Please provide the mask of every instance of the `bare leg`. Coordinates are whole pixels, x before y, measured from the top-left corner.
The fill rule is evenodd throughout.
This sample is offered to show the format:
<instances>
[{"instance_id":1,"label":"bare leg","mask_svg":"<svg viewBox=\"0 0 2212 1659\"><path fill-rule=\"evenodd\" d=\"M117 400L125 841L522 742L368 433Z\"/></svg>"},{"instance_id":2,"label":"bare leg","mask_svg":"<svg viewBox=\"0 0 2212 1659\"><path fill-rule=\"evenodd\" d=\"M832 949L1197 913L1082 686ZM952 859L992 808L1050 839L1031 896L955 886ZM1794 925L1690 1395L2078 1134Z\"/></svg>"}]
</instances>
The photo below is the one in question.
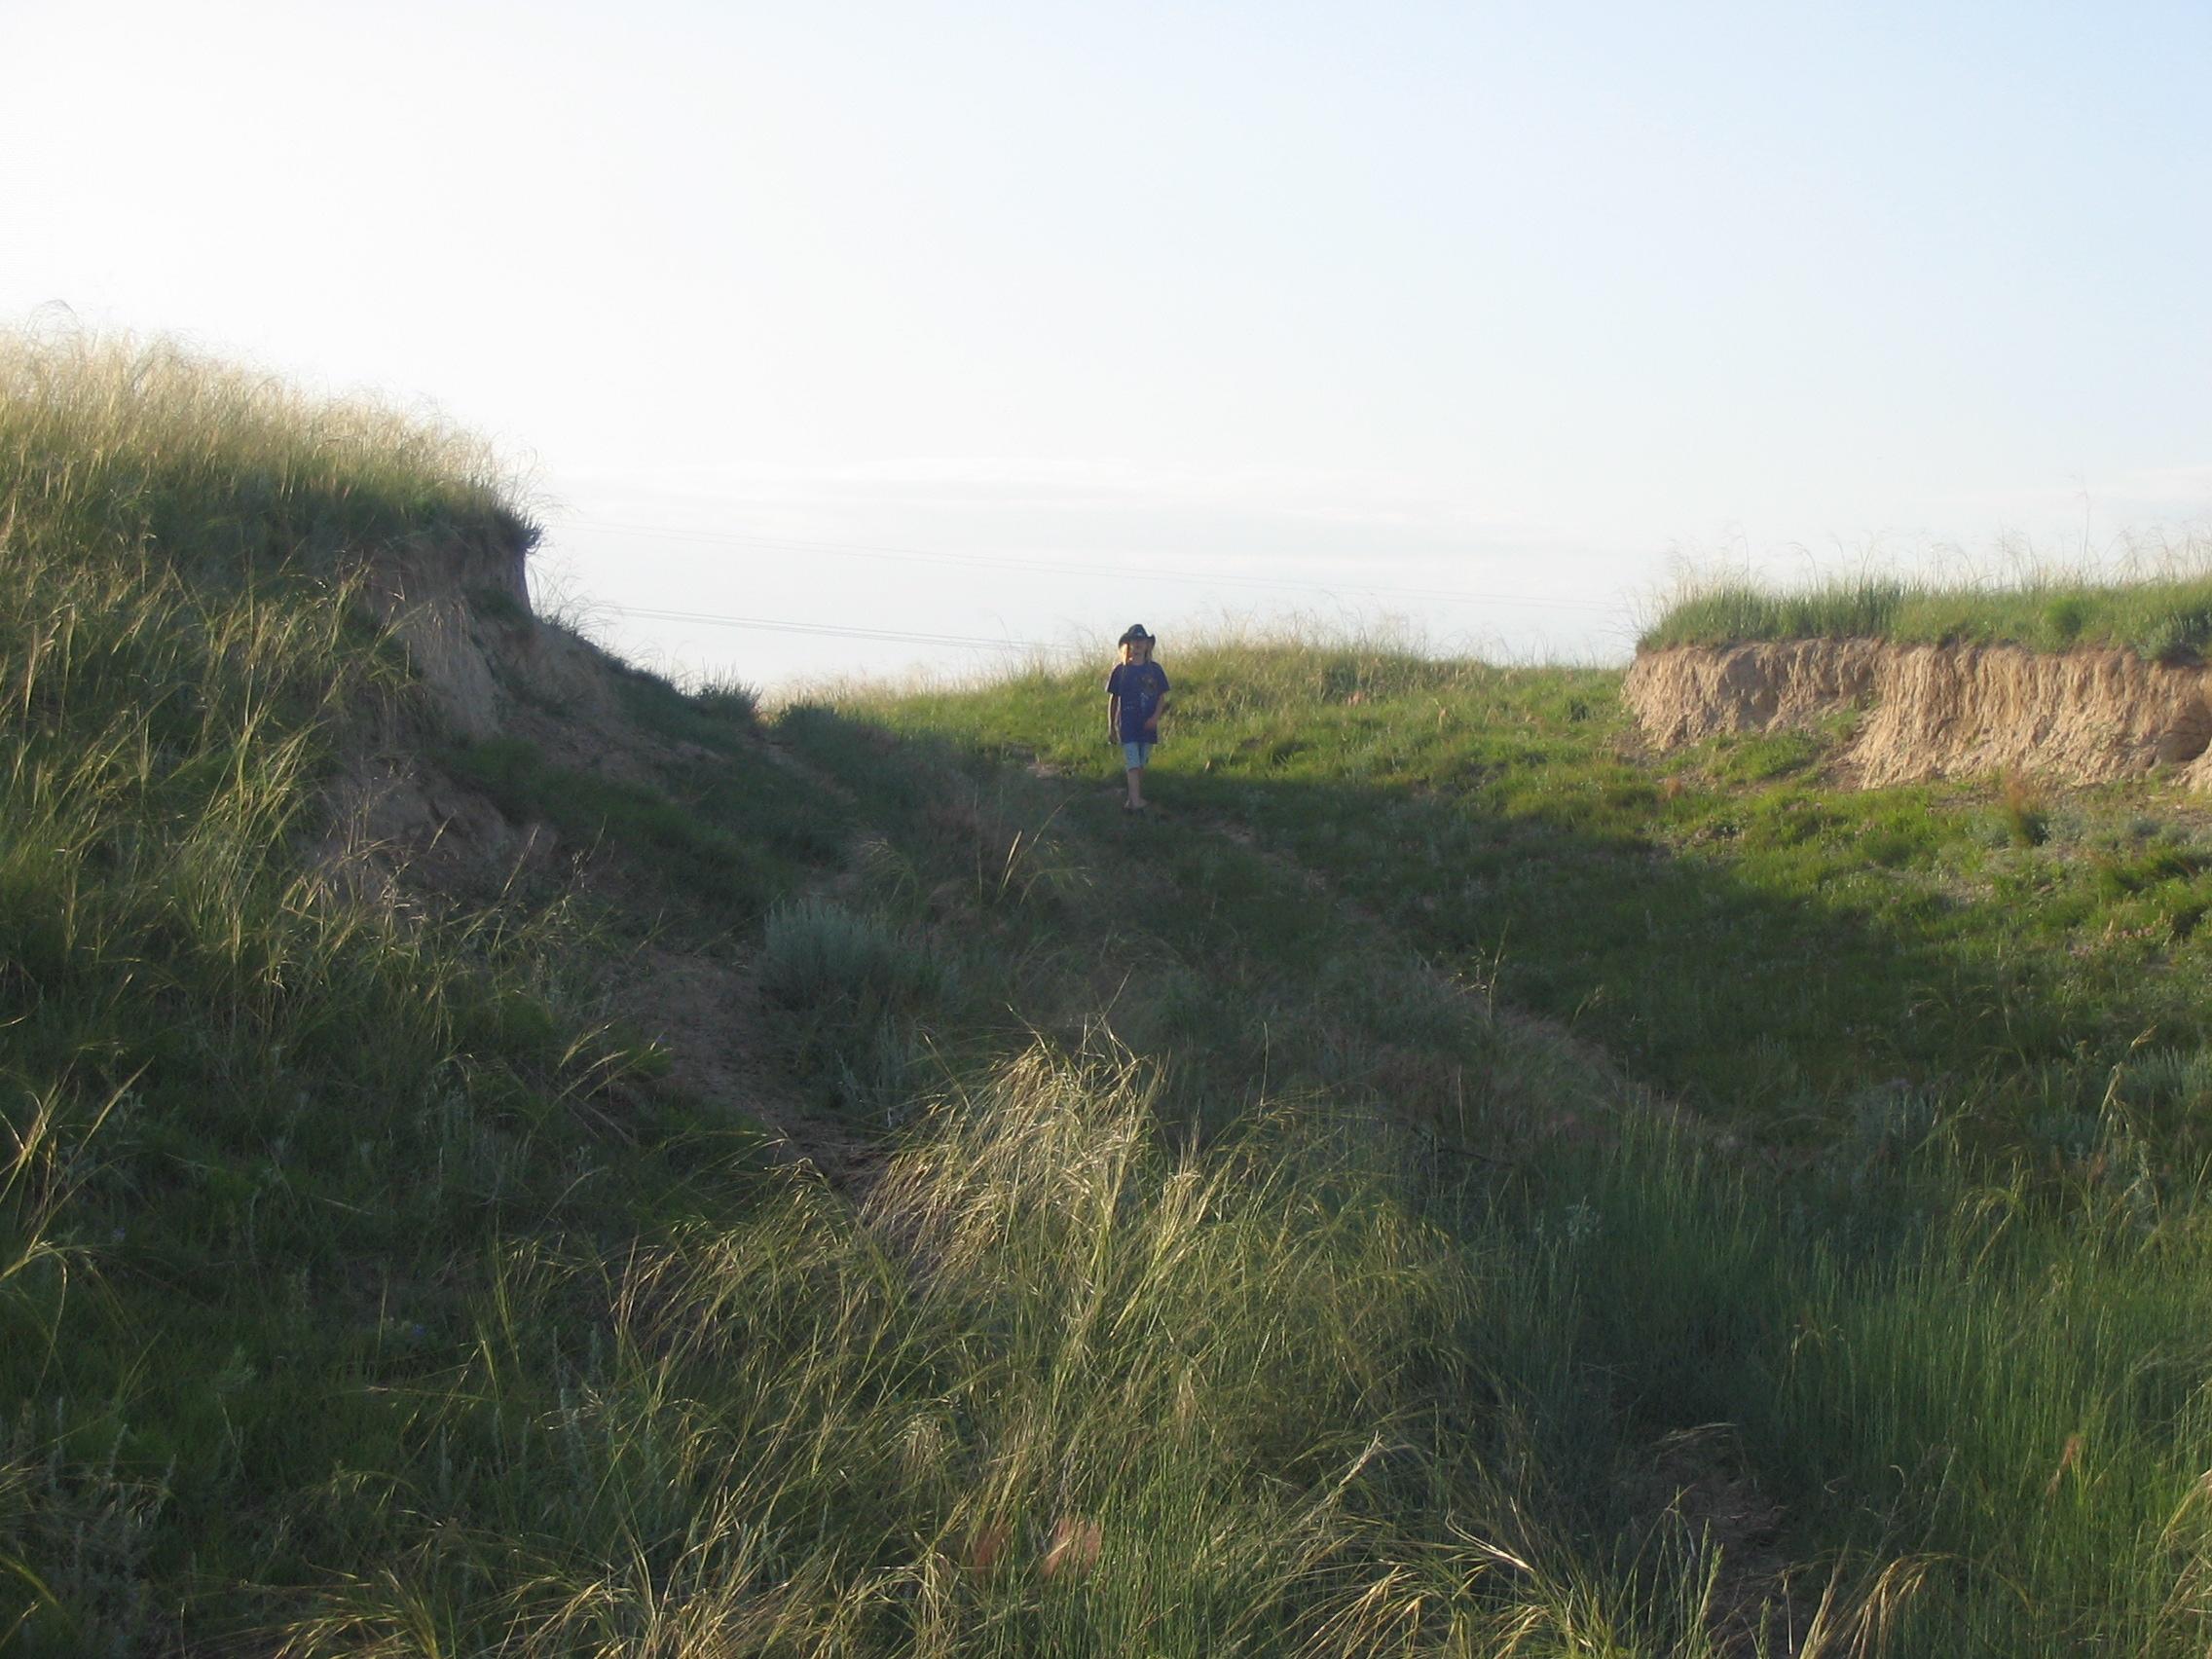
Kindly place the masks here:
<instances>
[{"instance_id":1,"label":"bare leg","mask_svg":"<svg viewBox=\"0 0 2212 1659\"><path fill-rule=\"evenodd\" d=\"M1127 792L1126 807L1130 810L1142 810L1145 805L1142 793L1142 785L1143 767L1128 768L1126 772Z\"/></svg>"}]
</instances>

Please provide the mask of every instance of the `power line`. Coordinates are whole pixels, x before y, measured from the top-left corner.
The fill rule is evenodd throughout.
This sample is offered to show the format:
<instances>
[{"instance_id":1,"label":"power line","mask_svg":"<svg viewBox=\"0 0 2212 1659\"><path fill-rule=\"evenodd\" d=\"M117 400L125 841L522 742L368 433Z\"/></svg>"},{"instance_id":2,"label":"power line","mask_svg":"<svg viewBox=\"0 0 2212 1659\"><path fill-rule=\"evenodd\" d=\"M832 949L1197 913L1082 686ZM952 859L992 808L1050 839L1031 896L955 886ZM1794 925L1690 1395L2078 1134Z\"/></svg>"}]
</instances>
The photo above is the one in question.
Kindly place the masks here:
<instances>
[{"instance_id":1,"label":"power line","mask_svg":"<svg viewBox=\"0 0 2212 1659\"><path fill-rule=\"evenodd\" d=\"M599 608L626 617L685 622L745 629L955 646L962 648L1046 650L1051 647L1038 642L984 638L736 616L608 604Z\"/></svg>"},{"instance_id":2,"label":"power line","mask_svg":"<svg viewBox=\"0 0 2212 1659\"><path fill-rule=\"evenodd\" d=\"M1584 601L1545 599L1533 596L1352 583L1331 584L1263 576L1218 577L1141 566L1079 566L859 543L752 536L723 532L690 531L581 517L570 521L579 526L661 539L751 547L768 551L826 552L884 561L1074 575L1121 574L1188 585L1217 585L1225 579L1250 585L1327 594L1348 591L1389 597L1590 611L1610 614L1619 607Z\"/></svg>"}]
</instances>

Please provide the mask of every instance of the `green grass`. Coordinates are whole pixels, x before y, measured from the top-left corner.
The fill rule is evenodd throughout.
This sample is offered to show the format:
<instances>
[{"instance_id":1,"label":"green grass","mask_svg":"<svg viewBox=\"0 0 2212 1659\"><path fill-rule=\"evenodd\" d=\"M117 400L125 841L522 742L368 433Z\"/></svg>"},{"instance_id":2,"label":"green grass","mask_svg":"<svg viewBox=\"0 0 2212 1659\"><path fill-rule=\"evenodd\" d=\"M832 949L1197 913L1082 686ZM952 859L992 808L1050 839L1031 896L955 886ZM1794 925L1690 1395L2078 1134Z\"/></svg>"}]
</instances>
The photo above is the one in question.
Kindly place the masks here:
<instances>
[{"instance_id":1,"label":"green grass","mask_svg":"<svg viewBox=\"0 0 2212 1659\"><path fill-rule=\"evenodd\" d=\"M1172 918L1168 886L1060 830L1049 802L823 710L791 710L766 733L743 700L627 684L628 714L671 758L607 777L507 738L439 752L524 824L544 822L606 871L583 890L520 876L481 903L380 903L378 883L318 863L320 791L344 750L410 686L351 605L346 571L364 547L503 522L470 476L265 475L207 407L225 408L221 376L203 398L158 376L103 381L109 405L55 381L28 416L52 441L8 447L0 654L0 1105L9 1130L0 1202L0 1572L12 1588L0 1640L36 1654L287 1641L292 1651L572 1651L588 1641L792 1650L809 1641L881 1651L1262 1650L1578 1621L1698 1646L1695 1575L1647 1579L1542 1519L1574 1505L1462 1455L1460 1366L1432 1327L1480 1288L1405 1169L1327 1129L1377 1056L1429 1092L1418 1135L1464 1134L1469 1067L1491 1100L1574 1073L1323 908L1283 927L1282 882L1252 857L1212 868L1217 929L1094 906L1108 885ZM752 1058L862 1123L914 1118L909 1160L862 1217L810 1183L767 1176L743 1115L656 1083L667 1062L606 1016L612 954L667 936L671 913L709 920L691 945L751 961L789 1013ZM1348 953L1417 993L1333 1010L1313 971ZM1072 1063L1106 1018L1156 1034L1147 1059ZM1162 1391L1189 1400L1190 1447L1141 1456ZM1044 1570L1059 1524L1100 1529L1101 1566ZM359 493L401 504L341 533L316 514ZM1495 1522L1455 1569L1450 1527L1481 1498ZM1005 1516L1003 1573L956 1552ZM1274 1087L1314 1095L1303 1120L1262 1110ZM1202 1584L1160 1626L1159 1582ZM1529 1581L1478 1568L1502 1538ZM68 446L110 451L84 491ZM53 438L56 408L114 420Z\"/></svg>"},{"instance_id":2,"label":"green grass","mask_svg":"<svg viewBox=\"0 0 2212 1659\"><path fill-rule=\"evenodd\" d=\"M515 508L439 433L310 445L325 470L253 462L353 419L198 368L118 379L98 350L45 359L41 443L0 447L0 1650L32 1654L242 1650L304 1654L1651 1654L2202 1651L2212 1257L2197 1177L2212 1068L2195 1024L2208 851L2195 823L2149 786L2050 798L1959 788L1845 797L1819 786L1825 736L1732 741L1653 762L1627 744L1612 675L1430 661L1379 645L1235 644L1182 653L1154 823L1124 819L1090 673L762 711L740 687L687 697L645 675L609 681L632 742L607 769L552 738L429 736L437 762L560 852L427 903L325 859L323 788L363 732L418 731L425 705L351 603L348 572L375 545L514 534ZM703 1041L730 1061L734 1098L698 1098L611 1012L629 958L676 951L756 997ZM882 1173L860 1203L763 1155L756 1097L883 1144Z\"/></svg>"},{"instance_id":3,"label":"green grass","mask_svg":"<svg viewBox=\"0 0 2212 1659\"><path fill-rule=\"evenodd\" d=\"M2157 1051L2201 1052L2212 962L2202 931L2212 820L2152 785L2116 787L2046 801L2021 788L1952 784L1861 793L1822 787L1823 734L1720 738L1673 758L1641 756L1607 671L1508 671L1356 650L1269 650L1235 645L1174 659L1177 719L1157 760L1166 807L1248 828L1388 920L1416 949L1595 1038L1640 1076L1694 1105L1786 1139L1829 1138L1883 1091L1931 1093L1966 1137L2046 1151L2035 1124L2094 1115L2113 1068ZM1082 778L1113 769L1089 729L1094 689L1078 674L882 705L903 731L940 733L983 756L1045 760ZM2179 1093L2148 1107L2167 1153L2183 1161L2212 1150L2192 1099Z\"/></svg>"},{"instance_id":4,"label":"green grass","mask_svg":"<svg viewBox=\"0 0 2212 1659\"><path fill-rule=\"evenodd\" d=\"M2191 1403L2211 1374L2198 1283L2208 1065L2201 887L2207 826L2187 800L2146 784L2042 798L2013 784L1845 793L1819 784L1826 736L1719 740L1664 760L1641 756L1618 710L1615 674L1431 662L1379 648L1232 644L1170 656L1178 709L1149 790L1168 817L1139 830L1110 822L1114 760L1091 737L1096 690L1083 673L855 703L913 737L954 742L971 756L1062 770L1073 816L1171 874L1182 904L1218 926L1223 828L1294 860L1441 967L1596 1038L1631 1071L1765 1149L1758 1182L1703 1152L1627 1144L1581 1168L1556 1152L1511 1158L1533 1185L1504 1212L1575 1248L1576 1281L1555 1313L1610 1382L1612 1407L1654 1432L1727 1421L1811 1537L1844 1560L1891 1562L1897 1651L1945 1653L1969 1630L1995 1651L2181 1650L2190 1642L2205 1427ZM1420 1006L1364 963L1332 976L1287 911L1235 922L1277 961L1310 954L1325 994L1374 1031Z\"/></svg>"},{"instance_id":5,"label":"green grass","mask_svg":"<svg viewBox=\"0 0 2212 1659\"><path fill-rule=\"evenodd\" d=\"M1541 1628L1529 1604L1586 1595L1588 1622L1631 1640L1679 1633L1680 1609L1583 1581L1572 1551L1537 1534L1482 1462L1443 1453L1514 1437L1508 1413L1477 1407L1455 1332L1505 1316L1500 1291L1449 1237L1406 1211L1380 1147L1361 1155L1296 1115L1256 1119L1203 1155L1167 1151L1152 1132L1143 1072L1105 1057L1071 1065L1036 1056L948 1106L855 1218L795 1187L735 1231L693 1230L629 1262L599 1297L619 1310L596 1355L560 1344L563 1271L522 1273L454 1406L511 1425L483 1444L483 1498L424 1513L424 1540L384 1576L341 1586L295 1625L303 1652L487 1651L711 1651L733 1634L743 1651L1050 1653L1492 1650L1514 1629ZM1501 1548L1530 1582L1496 1584ZM550 1430L559 1464L538 1469Z\"/></svg>"},{"instance_id":6,"label":"green grass","mask_svg":"<svg viewBox=\"0 0 2212 1659\"><path fill-rule=\"evenodd\" d=\"M478 785L511 821L556 825L583 847L625 850L670 900L685 903L684 928L757 920L807 866L833 857L841 838L828 805L803 790L762 792L748 768L701 767L685 783L661 786L610 777L550 759L529 739L500 737L449 746L440 756L456 774Z\"/></svg>"},{"instance_id":7,"label":"green grass","mask_svg":"<svg viewBox=\"0 0 2212 1659\"><path fill-rule=\"evenodd\" d=\"M1792 589L1728 576L1692 580L1669 600L1639 641L1640 650L1808 639L1878 639L1903 644L2011 645L2045 652L2082 647L2117 647L2158 661L2197 661L2212 642L2212 583L2203 547L2193 543L2170 550L2142 579L2118 579L2047 570L2021 581L1961 584L1884 575L1847 577Z\"/></svg>"},{"instance_id":8,"label":"green grass","mask_svg":"<svg viewBox=\"0 0 2212 1659\"><path fill-rule=\"evenodd\" d=\"M1571 1191L1583 1220L1576 1249L1586 1353L1606 1358L1637 1411L1668 1423L1733 1423L1769 1485L1846 1550L1931 1567L1933 1575L1895 1610L1898 1652L2182 1651L2201 1638L2194 1585L2211 1539L2195 1468L2212 1440L2202 1402L2212 1360L2204 1336L2205 1211L2194 1191L2167 1200L2144 1190L2088 1189L2063 1218L2019 1182L1998 1186L1940 1156L1921 1156L1909 1181L1882 1186L1862 1163L1847 1177L1787 1182L1658 1146L1641 1162L1606 1159ZM1891 1156L1910 1154L1910 1127Z\"/></svg>"},{"instance_id":9,"label":"green grass","mask_svg":"<svg viewBox=\"0 0 2212 1659\"><path fill-rule=\"evenodd\" d=\"M534 1227L619 1235L682 1184L662 1149L629 1160L620 1179L581 1184L616 1103L654 1060L593 1013L588 986L567 964L593 941L558 909L429 926L382 904L345 901L346 883L310 858L318 792L340 732L406 689L299 530L323 509L279 500L280 533L240 540L229 521L262 505L257 448L189 425L165 369L136 381L106 378L124 359L93 356L80 366L91 386L49 383L0 411L0 517L9 540L0 608L0 1105L11 1132L0 1198L0 1398L7 1400L0 1563L35 1599L18 1638L34 1651L122 1651L159 1641L201 1597L305 1575L335 1540L297 1494L404 1439L408 1393L454 1361L486 1235L520 1214ZM429 529L498 520L473 477L408 474ZM401 490L386 456L356 479L334 447L301 490L334 499ZM100 458L90 473L66 464L66 423L98 417L68 440ZM236 462L242 500L221 515L219 465ZM397 536L407 525L389 500L362 525ZM187 534L202 514L216 522L207 543Z\"/></svg>"},{"instance_id":10,"label":"green grass","mask_svg":"<svg viewBox=\"0 0 2212 1659\"><path fill-rule=\"evenodd\" d=\"M437 421L365 400L316 400L262 373L210 360L173 344L87 337L49 341L0 335L0 466L12 482L12 545L102 556L119 551L167 561L192 576L229 580L252 566L280 562L319 565L397 540L527 542L535 535L498 459L482 441Z\"/></svg>"}]
</instances>

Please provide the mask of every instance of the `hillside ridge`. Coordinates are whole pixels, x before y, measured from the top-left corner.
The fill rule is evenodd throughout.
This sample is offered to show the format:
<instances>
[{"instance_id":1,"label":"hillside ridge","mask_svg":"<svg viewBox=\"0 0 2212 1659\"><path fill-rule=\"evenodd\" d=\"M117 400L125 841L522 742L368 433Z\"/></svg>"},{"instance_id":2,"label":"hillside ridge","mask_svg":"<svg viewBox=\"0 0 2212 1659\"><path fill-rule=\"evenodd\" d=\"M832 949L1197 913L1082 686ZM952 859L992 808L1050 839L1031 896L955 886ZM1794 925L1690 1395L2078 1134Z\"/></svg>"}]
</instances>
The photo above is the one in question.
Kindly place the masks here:
<instances>
[{"instance_id":1,"label":"hillside ridge","mask_svg":"<svg viewBox=\"0 0 2212 1659\"><path fill-rule=\"evenodd\" d=\"M658 794L678 776L732 761L803 777L812 790L836 798L841 787L763 733L738 730L713 746L655 728L638 716L636 694L661 685L575 630L538 615L531 608L526 563L535 536L514 533L417 540L371 550L357 569L359 603L404 655L422 702L417 718L342 725L334 777L326 792L323 859L334 870L378 872L399 902L435 906L483 898L528 871L626 915L641 940L603 967L609 1008L665 1053L672 1082L711 1109L755 1119L774 1133L770 1156L812 1164L838 1187L856 1187L881 1167L881 1150L833 1115L811 1108L762 1061L764 1011L753 951L733 940L691 940L669 931L652 914L663 899L643 890L600 830L580 835L471 776L462 759L477 748L557 756L562 769Z\"/></svg>"}]
</instances>

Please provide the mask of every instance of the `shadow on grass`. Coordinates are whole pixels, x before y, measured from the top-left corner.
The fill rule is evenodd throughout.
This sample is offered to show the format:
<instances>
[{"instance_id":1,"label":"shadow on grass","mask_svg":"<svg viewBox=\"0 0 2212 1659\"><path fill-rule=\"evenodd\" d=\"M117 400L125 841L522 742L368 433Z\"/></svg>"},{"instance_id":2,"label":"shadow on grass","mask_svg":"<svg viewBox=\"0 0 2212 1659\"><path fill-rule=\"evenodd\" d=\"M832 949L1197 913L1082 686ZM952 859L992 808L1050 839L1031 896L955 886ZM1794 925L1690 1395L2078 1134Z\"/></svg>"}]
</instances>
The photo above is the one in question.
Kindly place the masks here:
<instances>
[{"instance_id":1,"label":"shadow on grass","mask_svg":"<svg viewBox=\"0 0 2212 1659\"><path fill-rule=\"evenodd\" d=\"M973 749L811 708L787 715L780 734L864 793L872 819L909 847L948 801L991 797L1007 827L1050 823L1091 866L1090 891L1008 920L1079 955L1153 964L1153 1006L1115 1029L1213 1100L1240 1101L1264 1073L1350 1101L1449 1088L1504 1060L1481 1022L1458 1028L1426 996L1460 967L1469 1007L1493 970L1503 997L1604 1044L1628 1071L1730 1123L1754 1149L1669 1126L1663 1112L1615 1117L1615 1138L1540 1137L1460 1165L1434 1217L1526 1294L1525 1322L1455 1336L1480 1346L1491 1380L1557 1467L1595 1537L1633 1535L1621 1471L1677 1436L1728 1424L1759 1486L1788 1513L1787 1549L1801 1563L1856 1552L1951 1552L1959 1571L1923 1598L1894 1651L1936 1652L1968 1628L2005 1651L2058 1615L2102 1630L2157 1573L2120 1545L2182 1502L2196 1466L2167 1432L2179 1399L2203 1377L2186 1224L2167 1233L2123 1173L2008 1174L2023 1109L2047 1096L2093 1108L2129 1027L2123 1007L2074 1045L2067 989L2035 967L1994 973L1935 929L1919 936L1841 893L1782 891L1613 824L1626 801L1500 814L1464 795L1366 783L1161 771L1150 818L1124 817L1111 766L1038 776L1006 748ZM2080 1421L2111 1423L2098 1453L2116 1499L2094 1518L2040 1507ZM1589 1109L1604 1078L1568 1067L1531 1080L1563 1116ZM1003 988L1042 1027L1056 988L1041 973ZM2136 1373L2149 1352L2177 1356L2155 1400ZM2034 1557L2032 1599L2007 1585L2005 1563ZM1755 1147L1793 1137L1805 1150L1766 1158ZM1633 775L1602 787L1653 793Z\"/></svg>"},{"instance_id":2,"label":"shadow on grass","mask_svg":"<svg viewBox=\"0 0 2212 1659\"><path fill-rule=\"evenodd\" d=\"M1818 1144L1841 1135L1923 1132L1945 1121L1976 1148L2082 1156L2118 1067L2138 1072L2121 1089L2137 1129L2177 1159L2193 1155L2202 1020L2185 987L2073 948L2059 902L2024 892L2033 864L1984 893L1968 892L1936 866L1945 812L1972 812L1923 792L1851 796L1786 786L1704 801L1688 837L1655 776L1627 766L1538 792L1534 809L1496 809L1478 767L1449 786L1274 776L1287 757L1263 750L1243 769L1156 770L1157 811L1133 822L1119 812L1112 766L1062 777L1067 825L1164 871L1179 895L1152 927L1198 940L1216 927L1295 960L1315 946L1301 904L1236 903L1219 844L1231 835L1310 876L1313 903L1334 895L1375 915L1428 960L1596 1043L1641 1083L1764 1139ZM934 768L989 768L1020 756L1006 746L969 754L940 743ZM2165 1059L2143 1065L2146 1027ZM1731 856L1739 843L1761 850L1753 862ZM906 732L926 752L940 740Z\"/></svg>"}]
</instances>

